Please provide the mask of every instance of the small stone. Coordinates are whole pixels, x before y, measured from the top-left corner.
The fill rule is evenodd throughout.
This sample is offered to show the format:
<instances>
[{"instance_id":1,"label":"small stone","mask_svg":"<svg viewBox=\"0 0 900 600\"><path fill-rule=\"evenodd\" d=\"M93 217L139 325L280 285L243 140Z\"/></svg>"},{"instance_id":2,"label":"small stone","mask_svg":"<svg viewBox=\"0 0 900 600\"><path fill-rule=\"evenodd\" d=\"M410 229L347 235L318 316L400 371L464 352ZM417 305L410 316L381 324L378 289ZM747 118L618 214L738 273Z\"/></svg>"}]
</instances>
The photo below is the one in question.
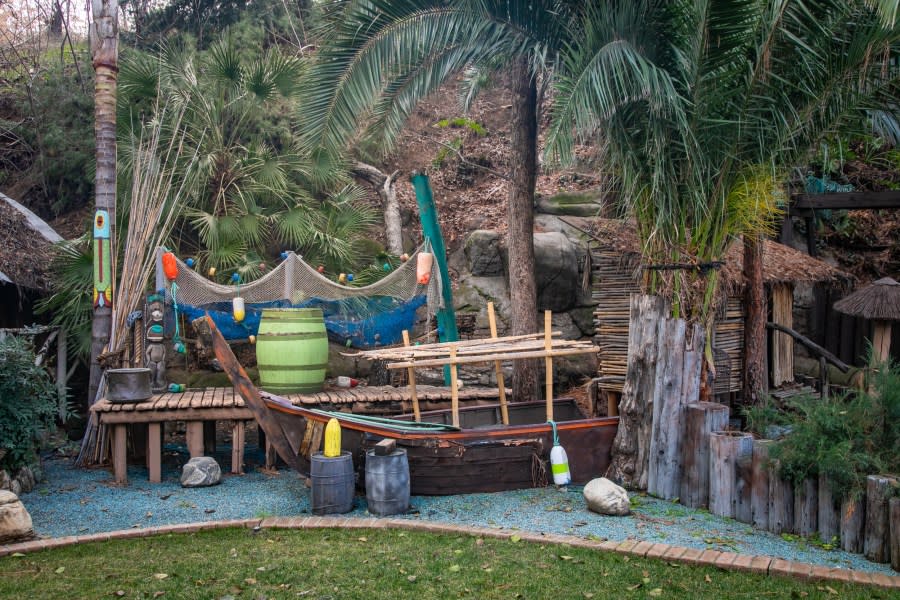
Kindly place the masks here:
<instances>
[{"instance_id":1,"label":"small stone","mask_svg":"<svg viewBox=\"0 0 900 600\"><path fill-rule=\"evenodd\" d=\"M3 490L0 494L0 543L4 543L31 538L34 534L32 520L18 496L9 491Z\"/></svg>"},{"instance_id":2,"label":"small stone","mask_svg":"<svg viewBox=\"0 0 900 600\"><path fill-rule=\"evenodd\" d=\"M590 481L584 486L583 494L589 509L600 514L622 516L630 513L630 501L626 490L606 478L598 478Z\"/></svg>"},{"instance_id":3,"label":"small stone","mask_svg":"<svg viewBox=\"0 0 900 600\"><path fill-rule=\"evenodd\" d=\"M197 487L206 487L218 484L221 480L221 468L213 458L204 456L190 459L183 468L181 479L181 483L182 487L190 488Z\"/></svg>"}]
</instances>

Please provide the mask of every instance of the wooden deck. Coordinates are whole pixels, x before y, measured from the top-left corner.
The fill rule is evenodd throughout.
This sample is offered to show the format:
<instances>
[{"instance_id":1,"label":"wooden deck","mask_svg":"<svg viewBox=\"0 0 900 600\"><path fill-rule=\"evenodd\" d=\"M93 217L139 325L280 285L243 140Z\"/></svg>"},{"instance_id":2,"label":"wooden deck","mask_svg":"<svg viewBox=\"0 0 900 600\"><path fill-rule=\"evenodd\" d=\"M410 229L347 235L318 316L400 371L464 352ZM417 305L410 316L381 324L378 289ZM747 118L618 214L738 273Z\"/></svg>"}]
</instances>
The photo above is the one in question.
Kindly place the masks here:
<instances>
[{"instance_id":1,"label":"wooden deck","mask_svg":"<svg viewBox=\"0 0 900 600\"><path fill-rule=\"evenodd\" d=\"M233 429L232 458L232 473L242 473L244 446L244 431L247 423L254 421L253 413L232 387L189 389L184 392L157 394L142 402L128 403L113 403L101 398L91 409L97 415L100 425L111 428L114 475L118 483L127 483L127 425L146 425L148 429L146 456L150 482L161 482L161 441L164 423L182 421L186 422L186 442L191 457L202 456L216 421L231 421ZM287 396L295 405L369 414L396 414L412 412L409 387L363 386L354 388L335 388L312 394L299 394ZM433 386L417 386L418 397L426 410L443 408L450 399L449 388ZM459 398L464 404L471 405L496 402L499 394L496 388L473 388L459 389Z\"/></svg>"}]
</instances>

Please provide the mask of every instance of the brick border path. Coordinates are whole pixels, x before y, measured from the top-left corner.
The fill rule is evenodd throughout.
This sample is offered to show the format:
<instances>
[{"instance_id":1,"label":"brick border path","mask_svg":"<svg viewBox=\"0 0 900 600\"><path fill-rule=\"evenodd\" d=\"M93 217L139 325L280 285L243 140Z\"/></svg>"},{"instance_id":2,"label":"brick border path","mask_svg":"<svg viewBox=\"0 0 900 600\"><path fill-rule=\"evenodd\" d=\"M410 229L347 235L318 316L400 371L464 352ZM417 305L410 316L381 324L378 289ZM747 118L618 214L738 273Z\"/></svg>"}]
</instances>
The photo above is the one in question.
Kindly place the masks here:
<instances>
[{"instance_id":1,"label":"brick border path","mask_svg":"<svg viewBox=\"0 0 900 600\"><path fill-rule=\"evenodd\" d=\"M304 529L327 528L364 529L390 528L438 533L446 533L504 539L517 535L523 541L560 544L689 564L714 566L721 569L791 577L811 581L827 581L850 582L900 590L900 577L849 569L831 568L764 556L696 549L642 541L596 541L573 536L407 520L403 519L347 517L324 517L306 516L226 520L123 530L79 536L43 539L0 546L0 557L18 553L29 553L81 543L145 537L174 533L189 533L222 528L237 527L271 529Z\"/></svg>"}]
</instances>

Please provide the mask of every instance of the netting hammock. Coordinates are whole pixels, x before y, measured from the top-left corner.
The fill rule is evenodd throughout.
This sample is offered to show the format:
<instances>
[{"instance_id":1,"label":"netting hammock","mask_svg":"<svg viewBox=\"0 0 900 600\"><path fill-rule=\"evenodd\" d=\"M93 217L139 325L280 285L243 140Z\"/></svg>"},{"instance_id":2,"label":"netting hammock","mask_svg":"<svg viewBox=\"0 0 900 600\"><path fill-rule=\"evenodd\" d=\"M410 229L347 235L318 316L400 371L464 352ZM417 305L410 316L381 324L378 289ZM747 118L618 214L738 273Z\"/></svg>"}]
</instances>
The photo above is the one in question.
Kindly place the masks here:
<instances>
[{"instance_id":1,"label":"netting hammock","mask_svg":"<svg viewBox=\"0 0 900 600\"><path fill-rule=\"evenodd\" d=\"M379 281L367 286L355 287L334 282L321 274L292 252L276 267L257 280L242 285L223 285L210 281L177 259L177 275L174 281L167 280L162 272L161 261L157 262L157 289L164 289L167 303L190 320L209 314L225 338L231 340L245 339L257 333L263 308L321 308L330 341L360 349L399 343L404 329L412 331L418 309L426 305L428 321L442 306L440 273L434 260L427 284L417 283L417 258L422 251L431 251L426 241L409 259ZM245 300L245 317L240 323L235 320L232 310L232 300L239 296Z\"/></svg>"}]
</instances>

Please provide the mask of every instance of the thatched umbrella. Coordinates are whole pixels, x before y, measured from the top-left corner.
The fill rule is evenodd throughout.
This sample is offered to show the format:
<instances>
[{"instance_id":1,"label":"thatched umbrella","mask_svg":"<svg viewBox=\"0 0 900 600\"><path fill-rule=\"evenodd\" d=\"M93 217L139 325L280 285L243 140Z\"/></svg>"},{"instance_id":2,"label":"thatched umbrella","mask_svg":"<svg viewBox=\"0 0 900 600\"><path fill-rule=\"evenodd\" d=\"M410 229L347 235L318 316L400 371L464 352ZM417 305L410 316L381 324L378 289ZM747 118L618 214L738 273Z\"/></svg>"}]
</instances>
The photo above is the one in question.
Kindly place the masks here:
<instances>
[{"instance_id":1,"label":"thatched umbrella","mask_svg":"<svg viewBox=\"0 0 900 600\"><path fill-rule=\"evenodd\" d=\"M885 277L851 294L835 303L834 308L838 311L853 316L861 317L874 321L873 348L873 359L879 362L888 361L891 337L891 322L900 320L900 283L889 277Z\"/></svg>"}]
</instances>

